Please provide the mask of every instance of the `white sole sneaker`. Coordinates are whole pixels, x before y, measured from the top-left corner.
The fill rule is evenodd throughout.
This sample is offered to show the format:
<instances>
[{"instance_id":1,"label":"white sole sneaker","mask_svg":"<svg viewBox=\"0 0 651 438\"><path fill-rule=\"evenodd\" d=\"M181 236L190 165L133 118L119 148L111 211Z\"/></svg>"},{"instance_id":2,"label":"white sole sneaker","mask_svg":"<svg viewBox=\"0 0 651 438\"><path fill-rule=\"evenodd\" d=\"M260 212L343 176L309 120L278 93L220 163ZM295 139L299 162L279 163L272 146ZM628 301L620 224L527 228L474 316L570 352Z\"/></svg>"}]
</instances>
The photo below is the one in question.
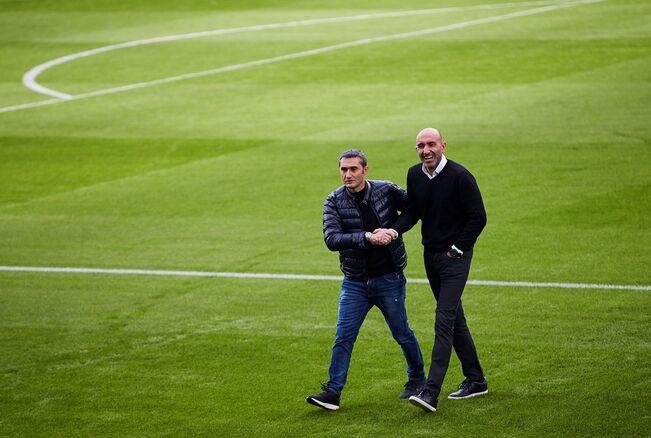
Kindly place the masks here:
<instances>
[{"instance_id":1,"label":"white sole sneaker","mask_svg":"<svg viewBox=\"0 0 651 438\"><path fill-rule=\"evenodd\" d=\"M322 402L312 397L307 398L308 403L309 403L314 405L325 409L334 411L339 409L339 406L333 404Z\"/></svg>"},{"instance_id":2,"label":"white sole sneaker","mask_svg":"<svg viewBox=\"0 0 651 438\"><path fill-rule=\"evenodd\" d=\"M419 407L428 412L436 412L436 408L433 406L415 396L411 396L408 401L413 405Z\"/></svg>"},{"instance_id":3,"label":"white sole sneaker","mask_svg":"<svg viewBox=\"0 0 651 438\"><path fill-rule=\"evenodd\" d=\"M463 397L455 397L451 394L446 398L453 400L466 399L478 396L484 395L488 393L488 390L487 390L480 392L471 394Z\"/></svg>"}]
</instances>

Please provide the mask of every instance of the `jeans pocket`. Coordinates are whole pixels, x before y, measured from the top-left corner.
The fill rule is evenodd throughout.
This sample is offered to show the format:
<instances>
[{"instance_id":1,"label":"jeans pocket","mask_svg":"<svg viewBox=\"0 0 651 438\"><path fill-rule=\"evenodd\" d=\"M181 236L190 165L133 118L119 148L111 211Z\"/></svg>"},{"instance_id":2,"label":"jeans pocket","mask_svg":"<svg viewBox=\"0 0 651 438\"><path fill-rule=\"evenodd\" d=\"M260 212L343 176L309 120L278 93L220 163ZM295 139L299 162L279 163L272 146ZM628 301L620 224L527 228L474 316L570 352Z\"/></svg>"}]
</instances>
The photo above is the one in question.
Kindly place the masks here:
<instances>
[{"instance_id":1,"label":"jeans pocket","mask_svg":"<svg viewBox=\"0 0 651 438\"><path fill-rule=\"evenodd\" d=\"M406 280L402 273L390 273L379 278L373 285L373 295L377 297L383 296L388 297L386 296L396 297L400 296L405 288Z\"/></svg>"}]
</instances>

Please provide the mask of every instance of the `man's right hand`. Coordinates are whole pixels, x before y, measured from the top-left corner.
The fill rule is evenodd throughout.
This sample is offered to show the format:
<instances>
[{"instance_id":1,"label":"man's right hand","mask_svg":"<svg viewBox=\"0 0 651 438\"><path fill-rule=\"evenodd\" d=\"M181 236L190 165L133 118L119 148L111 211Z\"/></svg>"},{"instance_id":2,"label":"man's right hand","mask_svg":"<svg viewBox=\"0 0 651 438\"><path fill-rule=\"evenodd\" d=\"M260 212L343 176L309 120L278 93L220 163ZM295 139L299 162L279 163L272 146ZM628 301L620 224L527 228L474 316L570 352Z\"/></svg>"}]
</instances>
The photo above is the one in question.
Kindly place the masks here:
<instances>
[{"instance_id":1,"label":"man's right hand","mask_svg":"<svg viewBox=\"0 0 651 438\"><path fill-rule=\"evenodd\" d=\"M374 245L387 245L397 237L397 233L393 230L380 228L373 231L369 239L370 243Z\"/></svg>"}]
</instances>

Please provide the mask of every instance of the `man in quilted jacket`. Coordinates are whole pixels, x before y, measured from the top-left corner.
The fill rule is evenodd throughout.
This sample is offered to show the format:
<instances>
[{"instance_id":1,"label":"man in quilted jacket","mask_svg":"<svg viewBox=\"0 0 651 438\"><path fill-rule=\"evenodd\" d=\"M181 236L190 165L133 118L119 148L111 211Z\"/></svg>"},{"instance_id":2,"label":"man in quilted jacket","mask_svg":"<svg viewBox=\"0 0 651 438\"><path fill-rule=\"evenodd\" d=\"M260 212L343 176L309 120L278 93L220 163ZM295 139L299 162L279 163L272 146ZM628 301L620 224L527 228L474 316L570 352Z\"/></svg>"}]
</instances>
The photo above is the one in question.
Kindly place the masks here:
<instances>
[{"instance_id":1,"label":"man in quilted jacket","mask_svg":"<svg viewBox=\"0 0 651 438\"><path fill-rule=\"evenodd\" d=\"M394 339L400 346L406 360L408 380L399 398L407 399L418 392L425 381L423 359L418 342L408 323L405 306L406 281L403 271L407 263L406 250L401 237L388 227L396 220L406 198L406 194L399 186L387 181L366 180L368 167L365 155L360 151L352 149L342 153L339 158L339 169L344 185L329 194L324 204L323 225L325 243L330 250L339 252L340 266L344 274L339 300L338 317L335 340L332 350L328 382L322 385L323 393L307 396L307 402L327 410L339 409L341 391L345 385L353 346L368 311L376 305L382 313Z\"/></svg>"}]
</instances>

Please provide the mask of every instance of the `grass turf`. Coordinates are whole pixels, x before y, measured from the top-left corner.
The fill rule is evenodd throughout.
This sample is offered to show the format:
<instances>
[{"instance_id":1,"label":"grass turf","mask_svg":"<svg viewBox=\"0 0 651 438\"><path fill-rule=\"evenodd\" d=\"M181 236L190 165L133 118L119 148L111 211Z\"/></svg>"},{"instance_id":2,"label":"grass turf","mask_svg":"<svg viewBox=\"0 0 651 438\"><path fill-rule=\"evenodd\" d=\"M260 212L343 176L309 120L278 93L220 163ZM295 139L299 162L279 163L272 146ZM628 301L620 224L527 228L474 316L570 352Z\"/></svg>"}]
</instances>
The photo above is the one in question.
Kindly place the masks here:
<instances>
[{"instance_id":1,"label":"grass turf","mask_svg":"<svg viewBox=\"0 0 651 438\"><path fill-rule=\"evenodd\" d=\"M463 401L441 400L437 414L428 416L397 397L404 379L404 362L377 309L370 313L358 340L341 411L334 413L313 410L303 399L325 375L336 312L336 283L128 278L97 276L60 276L29 278L22 274L2 275L2 343L12 347L11 362L3 366L3 424L8 435L158 435L207 434L211 435L288 434L416 435L485 434L541 436L559 433L566 435L643 434L646 428L645 407L639 395L647 389L649 353L643 346L649 328L647 296L638 292L606 292L468 287L466 294L467 311L492 389L486 398ZM410 286L411 324L425 352L432 347L432 295L425 285ZM454 357L443 391L448 394L462 378L458 361Z\"/></svg>"},{"instance_id":2,"label":"grass turf","mask_svg":"<svg viewBox=\"0 0 651 438\"><path fill-rule=\"evenodd\" d=\"M649 272L649 128L651 7L643 1L610 1L402 41L381 43L215 76L0 115L0 265L76 266L337 274L337 259L321 242L321 202L337 184L336 155L353 145L368 152L372 177L404 184L406 168L416 160L412 139L422 126L436 125L448 136L448 156L468 166L479 180L490 221L478 244L471 276L476 279L651 284ZM402 358L377 312L363 326L340 412L316 412L302 400L325 377L336 315L336 283L166 279L0 273L1 332L0 435L328 434L644 435L649 428L649 293L469 287L464 296L470 322L492 388L489 397L464 403L441 402L441 410L429 418L395 398L404 380ZM20 84L20 76L34 65L65 54L133 39L226 27L449 5L441 2L253 2L190 3L180 10L173 2L62 2L2 2L0 12L0 107L41 99ZM381 35L425 28L528 9L520 8L364 21L232 35L130 49L72 62L43 73L42 84L73 94ZM409 315L427 358L432 343L433 303L426 286L409 286ZM409 276L423 277L417 229L408 234ZM444 387L447 392L462 378L454 361Z\"/></svg>"}]
</instances>

